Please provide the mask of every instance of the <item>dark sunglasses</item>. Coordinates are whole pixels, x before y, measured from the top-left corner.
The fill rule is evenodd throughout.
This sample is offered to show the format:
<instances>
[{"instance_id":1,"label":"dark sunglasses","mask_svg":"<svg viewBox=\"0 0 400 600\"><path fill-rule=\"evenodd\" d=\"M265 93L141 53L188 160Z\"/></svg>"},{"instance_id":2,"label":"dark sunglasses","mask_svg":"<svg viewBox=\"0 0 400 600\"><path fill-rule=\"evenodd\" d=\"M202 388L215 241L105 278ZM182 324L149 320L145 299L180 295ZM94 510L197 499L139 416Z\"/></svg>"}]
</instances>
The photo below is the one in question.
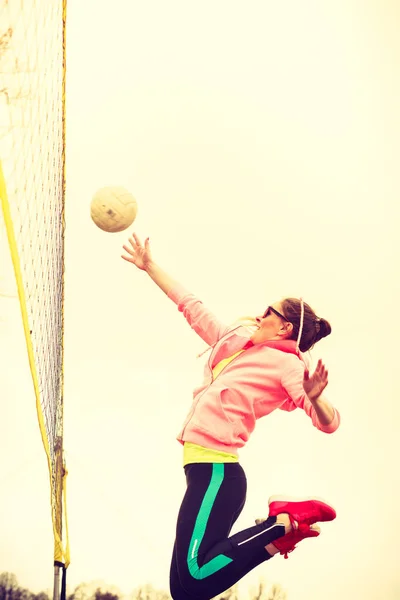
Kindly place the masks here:
<instances>
[{"instance_id":1,"label":"dark sunglasses","mask_svg":"<svg viewBox=\"0 0 400 600\"><path fill-rule=\"evenodd\" d=\"M272 312L282 319L286 321L286 322L290 322L286 317L271 306L269 306L265 312L263 316L264 319L266 317Z\"/></svg>"}]
</instances>

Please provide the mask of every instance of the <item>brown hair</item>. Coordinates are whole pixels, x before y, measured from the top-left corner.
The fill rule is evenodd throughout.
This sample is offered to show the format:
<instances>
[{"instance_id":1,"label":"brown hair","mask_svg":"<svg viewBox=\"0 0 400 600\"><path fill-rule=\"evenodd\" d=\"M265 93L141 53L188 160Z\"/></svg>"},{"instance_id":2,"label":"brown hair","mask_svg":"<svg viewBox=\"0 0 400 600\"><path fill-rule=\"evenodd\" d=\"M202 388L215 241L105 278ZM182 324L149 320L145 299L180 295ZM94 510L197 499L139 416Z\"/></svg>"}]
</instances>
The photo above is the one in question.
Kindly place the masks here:
<instances>
[{"instance_id":1,"label":"brown hair","mask_svg":"<svg viewBox=\"0 0 400 600\"><path fill-rule=\"evenodd\" d=\"M303 327L299 347L302 352L305 352L312 348L319 340L327 336L331 333L331 327L328 321L322 318L319 318L308 304L304 302L304 314ZM297 339L300 325L301 309L301 303L299 299L295 298L287 298L282 301L282 307L284 316L293 324L293 330L290 339Z\"/></svg>"}]
</instances>

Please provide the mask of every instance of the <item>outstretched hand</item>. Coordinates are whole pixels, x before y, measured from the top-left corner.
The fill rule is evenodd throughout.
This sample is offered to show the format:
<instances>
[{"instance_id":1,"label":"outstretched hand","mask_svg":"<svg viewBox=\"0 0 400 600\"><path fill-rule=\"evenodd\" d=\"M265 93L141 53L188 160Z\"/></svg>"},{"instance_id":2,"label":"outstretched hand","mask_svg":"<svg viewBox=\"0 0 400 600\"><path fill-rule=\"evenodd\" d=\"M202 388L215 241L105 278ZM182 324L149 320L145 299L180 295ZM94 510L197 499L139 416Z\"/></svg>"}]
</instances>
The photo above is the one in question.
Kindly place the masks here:
<instances>
[{"instance_id":1,"label":"outstretched hand","mask_svg":"<svg viewBox=\"0 0 400 600\"><path fill-rule=\"evenodd\" d=\"M306 370L304 374L303 384L304 390L311 402L315 401L322 393L326 387L328 383L328 372L324 365L320 359L317 364L315 371L310 377L309 370Z\"/></svg>"},{"instance_id":2,"label":"outstretched hand","mask_svg":"<svg viewBox=\"0 0 400 600\"><path fill-rule=\"evenodd\" d=\"M123 248L128 255L121 255L122 258L128 262L130 262L140 269L146 271L152 262L149 238L146 238L144 245L142 245L137 235L133 233L131 238L128 239L130 246L123 244Z\"/></svg>"}]
</instances>

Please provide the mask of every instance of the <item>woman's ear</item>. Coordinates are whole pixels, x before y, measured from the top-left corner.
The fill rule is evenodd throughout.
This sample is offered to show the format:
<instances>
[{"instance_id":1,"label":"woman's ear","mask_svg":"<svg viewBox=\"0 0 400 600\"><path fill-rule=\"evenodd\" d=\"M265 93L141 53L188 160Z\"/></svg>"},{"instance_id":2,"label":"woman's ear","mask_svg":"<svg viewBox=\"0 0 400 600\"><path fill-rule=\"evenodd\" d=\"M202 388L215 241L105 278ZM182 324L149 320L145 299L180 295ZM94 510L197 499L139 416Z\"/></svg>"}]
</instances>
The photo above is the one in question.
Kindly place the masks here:
<instances>
[{"instance_id":1,"label":"woman's ear","mask_svg":"<svg viewBox=\"0 0 400 600\"><path fill-rule=\"evenodd\" d=\"M293 324L287 321L283 322L278 334L285 339L289 339L292 334L293 330Z\"/></svg>"}]
</instances>

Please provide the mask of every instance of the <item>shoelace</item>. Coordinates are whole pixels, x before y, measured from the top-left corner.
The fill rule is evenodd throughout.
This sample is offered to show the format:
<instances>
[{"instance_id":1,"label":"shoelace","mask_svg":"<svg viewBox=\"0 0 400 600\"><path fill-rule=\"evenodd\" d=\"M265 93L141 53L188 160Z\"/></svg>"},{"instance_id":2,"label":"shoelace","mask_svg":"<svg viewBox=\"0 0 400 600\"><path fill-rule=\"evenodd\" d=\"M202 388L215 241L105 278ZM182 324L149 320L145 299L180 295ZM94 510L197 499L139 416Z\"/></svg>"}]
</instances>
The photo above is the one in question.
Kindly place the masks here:
<instances>
[{"instance_id":1,"label":"shoelace","mask_svg":"<svg viewBox=\"0 0 400 600\"><path fill-rule=\"evenodd\" d=\"M289 515L289 516L293 530L303 534L308 532L311 529L309 524L307 523L301 522L299 523L292 518L290 514ZM296 547L296 543L291 547L283 551L280 551L280 554L284 556L285 559L288 559L288 554L292 552L293 552ZM297 525L297 527L294 526Z\"/></svg>"},{"instance_id":2,"label":"shoelace","mask_svg":"<svg viewBox=\"0 0 400 600\"><path fill-rule=\"evenodd\" d=\"M298 531L301 533L306 533L310 530L310 526L308 523L304 522L299 522L294 519L290 513L288 513L288 514L292 528L293 531Z\"/></svg>"}]
</instances>

